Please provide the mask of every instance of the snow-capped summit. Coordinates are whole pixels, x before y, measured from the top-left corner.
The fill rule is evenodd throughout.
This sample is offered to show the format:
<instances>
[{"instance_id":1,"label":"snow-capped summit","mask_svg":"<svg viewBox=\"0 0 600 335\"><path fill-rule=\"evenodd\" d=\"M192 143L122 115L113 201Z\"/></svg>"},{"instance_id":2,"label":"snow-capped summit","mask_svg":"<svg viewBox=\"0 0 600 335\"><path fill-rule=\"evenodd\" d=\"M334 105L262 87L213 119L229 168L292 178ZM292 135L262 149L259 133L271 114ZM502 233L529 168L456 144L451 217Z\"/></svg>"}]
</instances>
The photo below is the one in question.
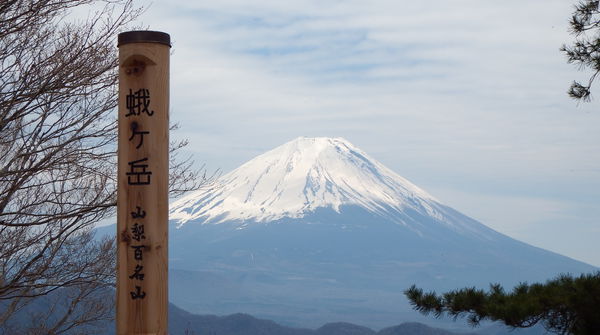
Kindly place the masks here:
<instances>
[{"instance_id":1,"label":"snow-capped summit","mask_svg":"<svg viewBox=\"0 0 600 335\"><path fill-rule=\"evenodd\" d=\"M221 178L215 187L190 194L173 203L171 213L169 264L173 278L169 293L175 302L196 312L212 311L221 314L244 312L266 316L284 322L321 323L337 320L358 322L380 328L400 319L409 320L418 316L405 299L404 290L412 284L443 291L465 286L487 287L491 283L500 283L506 287L525 281L541 281L561 273L578 273L596 271L593 267L512 239L441 203L419 188L385 167L342 138L303 138L282 145L251 160Z\"/></svg>"},{"instance_id":2,"label":"snow-capped summit","mask_svg":"<svg viewBox=\"0 0 600 335\"><path fill-rule=\"evenodd\" d=\"M441 215L436 209L437 202L432 196L384 166L353 145L343 138L310 137L300 137L254 158L221 178L214 187L192 193L174 202L171 207L170 218L181 224L191 220L200 220L206 223L215 223L234 220L273 221L284 217L299 218L319 208L330 208L338 212L343 205L357 205L377 214L386 214L390 209L401 210L409 208L436 218Z\"/></svg>"}]
</instances>

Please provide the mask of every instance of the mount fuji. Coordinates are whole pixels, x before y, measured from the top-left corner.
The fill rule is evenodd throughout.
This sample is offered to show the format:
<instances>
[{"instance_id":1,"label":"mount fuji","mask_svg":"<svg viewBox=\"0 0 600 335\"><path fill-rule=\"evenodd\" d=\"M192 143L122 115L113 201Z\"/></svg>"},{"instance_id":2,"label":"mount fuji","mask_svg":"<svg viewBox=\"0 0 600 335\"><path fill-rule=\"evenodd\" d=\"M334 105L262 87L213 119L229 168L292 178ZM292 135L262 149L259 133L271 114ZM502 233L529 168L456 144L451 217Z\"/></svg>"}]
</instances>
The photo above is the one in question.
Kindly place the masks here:
<instances>
[{"instance_id":1,"label":"mount fuji","mask_svg":"<svg viewBox=\"0 0 600 335\"><path fill-rule=\"evenodd\" d=\"M544 281L561 273L576 274L598 270L589 265L521 242L499 233L445 205L426 192L381 164L342 138L309 138L301 137L260 155L222 177L211 187L191 193L173 202L170 207L170 296L174 303L194 313L227 314L242 312L296 326L311 327L334 321L344 321L377 328L408 321L432 322L411 310L402 292L413 284L429 289L444 290L468 286L486 287L491 283L500 283L509 287L523 281Z\"/></svg>"}]
</instances>

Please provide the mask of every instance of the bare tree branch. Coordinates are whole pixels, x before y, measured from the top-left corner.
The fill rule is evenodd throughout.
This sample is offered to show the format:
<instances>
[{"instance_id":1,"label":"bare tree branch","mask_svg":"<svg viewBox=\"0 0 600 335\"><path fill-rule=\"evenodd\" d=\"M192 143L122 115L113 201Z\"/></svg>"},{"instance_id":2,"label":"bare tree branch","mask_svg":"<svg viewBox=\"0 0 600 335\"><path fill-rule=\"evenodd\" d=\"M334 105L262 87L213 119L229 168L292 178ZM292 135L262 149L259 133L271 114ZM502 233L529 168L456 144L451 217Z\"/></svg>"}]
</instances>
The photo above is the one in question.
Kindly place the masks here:
<instances>
[{"instance_id":1,"label":"bare tree branch","mask_svg":"<svg viewBox=\"0 0 600 335\"><path fill-rule=\"evenodd\" d=\"M63 334L78 329L88 329L90 324L111 317L112 300L102 296L114 282L115 255L113 241L95 242L91 230L96 223L113 215L116 204L116 139L117 73L116 36L143 11L128 0L5 0L0 2L0 334ZM171 143L170 195L175 196L211 182L216 174L208 175L189 158L179 159L178 152L187 142ZM13 319L30 304L45 298L47 308L41 317L34 318L26 330ZM72 8L89 5L101 5L84 20L75 20L70 15Z\"/></svg>"}]
</instances>

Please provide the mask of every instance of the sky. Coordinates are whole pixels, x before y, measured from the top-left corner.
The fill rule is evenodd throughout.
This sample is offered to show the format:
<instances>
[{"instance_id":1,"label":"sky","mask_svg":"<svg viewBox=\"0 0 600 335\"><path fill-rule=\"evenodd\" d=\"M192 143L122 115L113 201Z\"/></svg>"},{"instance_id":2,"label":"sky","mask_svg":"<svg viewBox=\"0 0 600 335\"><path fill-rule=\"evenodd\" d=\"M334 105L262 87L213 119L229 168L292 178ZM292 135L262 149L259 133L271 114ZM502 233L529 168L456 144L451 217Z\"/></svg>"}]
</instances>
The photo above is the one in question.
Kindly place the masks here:
<instances>
[{"instance_id":1,"label":"sky","mask_svg":"<svg viewBox=\"0 0 600 335\"><path fill-rule=\"evenodd\" d=\"M226 173L257 155L300 136L343 137L368 154L450 206L513 238L595 265L600 267L600 100L579 104L565 94L572 80L587 80L590 73L567 63L559 47L574 40L567 30L574 1L556 0L503 0L357 1L323 0L316 1L236 0L204 1L176 0L154 0L135 24L170 34L173 42L171 61L171 119L182 126L171 137L189 139L188 153L211 171L219 169Z\"/></svg>"}]
</instances>

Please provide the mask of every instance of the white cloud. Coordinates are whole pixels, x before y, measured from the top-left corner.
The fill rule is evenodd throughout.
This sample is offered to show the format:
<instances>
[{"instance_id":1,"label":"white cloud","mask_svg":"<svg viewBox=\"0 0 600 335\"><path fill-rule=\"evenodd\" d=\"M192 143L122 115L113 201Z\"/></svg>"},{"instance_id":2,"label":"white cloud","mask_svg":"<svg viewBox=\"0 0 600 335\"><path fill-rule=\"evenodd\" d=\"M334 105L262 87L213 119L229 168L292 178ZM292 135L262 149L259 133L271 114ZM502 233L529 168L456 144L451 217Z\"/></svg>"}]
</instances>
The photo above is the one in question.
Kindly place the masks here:
<instances>
[{"instance_id":1,"label":"white cloud","mask_svg":"<svg viewBox=\"0 0 600 335\"><path fill-rule=\"evenodd\" d=\"M577 73L558 50L562 44L571 40L566 29L573 3L564 0L524 1L441 0L424 2L406 1L186 1L157 0L142 20L153 29L169 32L175 41L172 62L172 119L182 121L182 131L174 136L188 136L199 161L228 170L259 153L300 135L343 136L414 182L475 194L479 192L501 192L506 205L512 205L536 191L552 193L552 204L541 201L532 214L546 220L545 210L566 212L581 196L600 198L600 113L595 102L578 106L565 93L572 79L586 79L586 73ZM486 218L509 219L509 215L488 206ZM545 234L531 231L521 236L526 242L528 233L535 242ZM521 221L529 227L536 227L534 218ZM589 211L588 218L580 221L589 223L597 211Z\"/></svg>"}]
</instances>

